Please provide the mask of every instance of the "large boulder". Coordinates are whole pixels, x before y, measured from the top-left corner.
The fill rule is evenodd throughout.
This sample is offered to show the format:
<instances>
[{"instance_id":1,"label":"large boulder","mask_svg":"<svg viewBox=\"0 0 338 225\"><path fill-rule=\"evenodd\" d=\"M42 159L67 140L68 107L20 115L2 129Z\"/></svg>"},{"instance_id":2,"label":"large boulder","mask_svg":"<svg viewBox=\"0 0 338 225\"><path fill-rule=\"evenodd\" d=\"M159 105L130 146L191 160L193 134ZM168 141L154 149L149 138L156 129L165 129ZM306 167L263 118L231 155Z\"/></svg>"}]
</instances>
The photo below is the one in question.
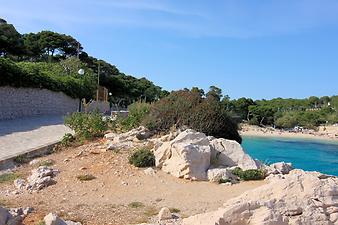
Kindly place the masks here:
<instances>
[{"instance_id":1,"label":"large boulder","mask_svg":"<svg viewBox=\"0 0 338 225\"><path fill-rule=\"evenodd\" d=\"M211 147L210 147L208 139L205 134L188 129L178 135L174 140L165 143L160 146L155 152L156 166L160 168L164 171L173 175L177 177L182 178L194 180L207 180L207 171L210 166Z\"/></svg>"},{"instance_id":2,"label":"large boulder","mask_svg":"<svg viewBox=\"0 0 338 225\"><path fill-rule=\"evenodd\" d=\"M305 172L301 170L293 170L287 175L279 175L271 176L268 184L247 192L236 198L230 200L225 203L223 207L216 211L190 217L183 220L183 225L215 225L237 224L246 225L252 224L275 225L301 225L305 224L310 225L331 225L338 224L338 177L325 176L317 172Z\"/></svg>"},{"instance_id":3,"label":"large boulder","mask_svg":"<svg viewBox=\"0 0 338 225\"><path fill-rule=\"evenodd\" d=\"M233 140L229 140L221 138L218 139L210 138L211 154L211 162L213 166L232 167L239 167L244 170L253 169L259 169L262 164L257 161L253 159L247 154L245 153L243 149L239 143Z\"/></svg>"}]
</instances>

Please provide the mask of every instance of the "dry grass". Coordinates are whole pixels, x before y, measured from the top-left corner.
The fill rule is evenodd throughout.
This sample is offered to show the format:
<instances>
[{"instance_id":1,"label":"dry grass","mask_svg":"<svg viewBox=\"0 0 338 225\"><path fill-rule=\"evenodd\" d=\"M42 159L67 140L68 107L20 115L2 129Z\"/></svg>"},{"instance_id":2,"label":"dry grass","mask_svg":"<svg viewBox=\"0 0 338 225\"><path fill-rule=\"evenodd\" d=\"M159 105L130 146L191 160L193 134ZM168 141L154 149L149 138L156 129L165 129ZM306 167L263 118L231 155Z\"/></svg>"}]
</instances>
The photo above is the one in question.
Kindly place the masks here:
<instances>
[{"instance_id":1,"label":"dry grass","mask_svg":"<svg viewBox=\"0 0 338 225\"><path fill-rule=\"evenodd\" d=\"M20 177L21 176L15 173L7 173L5 174L0 175L0 184L5 183L12 182L16 179Z\"/></svg>"},{"instance_id":2,"label":"dry grass","mask_svg":"<svg viewBox=\"0 0 338 225\"><path fill-rule=\"evenodd\" d=\"M90 174L87 174L83 175L78 175L76 178L81 181L90 181L96 179L96 177Z\"/></svg>"},{"instance_id":3,"label":"dry grass","mask_svg":"<svg viewBox=\"0 0 338 225\"><path fill-rule=\"evenodd\" d=\"M127 205L131 208L143 208L145 205L141 202L133 202Z\"/></svg>"}]
</instances>

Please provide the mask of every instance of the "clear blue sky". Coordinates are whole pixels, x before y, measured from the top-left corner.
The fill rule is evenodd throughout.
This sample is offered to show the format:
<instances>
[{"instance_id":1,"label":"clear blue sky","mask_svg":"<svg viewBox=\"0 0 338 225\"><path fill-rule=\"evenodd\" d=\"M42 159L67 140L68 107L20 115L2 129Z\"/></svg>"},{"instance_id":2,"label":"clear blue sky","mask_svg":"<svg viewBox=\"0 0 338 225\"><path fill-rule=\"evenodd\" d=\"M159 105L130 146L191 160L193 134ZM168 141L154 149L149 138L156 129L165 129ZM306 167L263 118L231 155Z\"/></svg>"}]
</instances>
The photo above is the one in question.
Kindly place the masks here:
<instances>
[{"instance_id":1,"label":"clear blue sky","mask_svg":"<svg viewBox=\"0 0 338 225\"><path fill-rule=\"evenodd\" d=\"M114 64L123 72L139 77L144 76L168 90L197 86L207 89L211 85L216 85L232 98L249 97L254 99L280 97L300 97L330 95L338 94L338 0L332 0L209 0L62 0L53 1L41 0L0 0L0 16L14 24L21 33L51 30L72 35L82 43L86 52Z\"/></svg>"}]
</instances>

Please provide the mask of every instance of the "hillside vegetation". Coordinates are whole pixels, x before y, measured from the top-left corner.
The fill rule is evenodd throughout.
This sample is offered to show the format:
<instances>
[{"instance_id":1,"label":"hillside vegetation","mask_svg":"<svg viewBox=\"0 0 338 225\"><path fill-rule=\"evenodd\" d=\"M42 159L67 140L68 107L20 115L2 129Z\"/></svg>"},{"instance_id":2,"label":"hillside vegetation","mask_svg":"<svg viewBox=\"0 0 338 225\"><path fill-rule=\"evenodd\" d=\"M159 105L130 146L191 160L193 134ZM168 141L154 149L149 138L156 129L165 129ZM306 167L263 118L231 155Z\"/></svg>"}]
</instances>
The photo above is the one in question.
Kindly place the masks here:
<instances>
[{"instance_id":1,"label":"hillside vegetation","mask_svg":"<svg viewBox=\"0 0 338 225\"><path fill-rule=\"evenodd\" d=\"M55 91L61 91L73 97L92 99L96 89L97 74L100 66L100 85L105 87L113 94L110 98L111 102L121 106L126 106L137 100L142 99L149 102L156 100L168 94L168 93L145 78L139 79L121 72L113 65L103 60L88 55L84 50L80 42L71 36L50 31L43 31L36 33L20 34L12 24L8 24L5 20L0 19L0 86L8 85L16 87L23 87L46 88ZM84 69L85 73L83 76L78 75L78 69Z\"/></svg>"}]
</instances>

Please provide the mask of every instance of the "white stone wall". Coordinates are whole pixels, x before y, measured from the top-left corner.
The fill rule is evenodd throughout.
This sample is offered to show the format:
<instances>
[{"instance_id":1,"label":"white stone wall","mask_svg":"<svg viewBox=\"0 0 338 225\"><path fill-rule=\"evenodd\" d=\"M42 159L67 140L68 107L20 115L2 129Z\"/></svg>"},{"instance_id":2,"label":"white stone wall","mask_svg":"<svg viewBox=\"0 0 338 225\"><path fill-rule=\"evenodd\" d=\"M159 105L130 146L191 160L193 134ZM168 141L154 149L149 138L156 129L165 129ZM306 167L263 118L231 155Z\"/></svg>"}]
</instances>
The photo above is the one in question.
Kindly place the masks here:
<instances>
[{"instance_id":1,"label":"white stone wall","mask_svg":"<svg viewBox=\"0 0 338 225\"><path fill-rule=\"evenodd\" d=\"M55 92L48 90L44 89L30 88L16 88L5 86L7 87L0 87L0 120L19 118L27 116L46 115L65 115L69 113L74 112L78 110L79 103L79 99L74 99L68 96L61 92Z\"/></svg>"}]
</instances>

